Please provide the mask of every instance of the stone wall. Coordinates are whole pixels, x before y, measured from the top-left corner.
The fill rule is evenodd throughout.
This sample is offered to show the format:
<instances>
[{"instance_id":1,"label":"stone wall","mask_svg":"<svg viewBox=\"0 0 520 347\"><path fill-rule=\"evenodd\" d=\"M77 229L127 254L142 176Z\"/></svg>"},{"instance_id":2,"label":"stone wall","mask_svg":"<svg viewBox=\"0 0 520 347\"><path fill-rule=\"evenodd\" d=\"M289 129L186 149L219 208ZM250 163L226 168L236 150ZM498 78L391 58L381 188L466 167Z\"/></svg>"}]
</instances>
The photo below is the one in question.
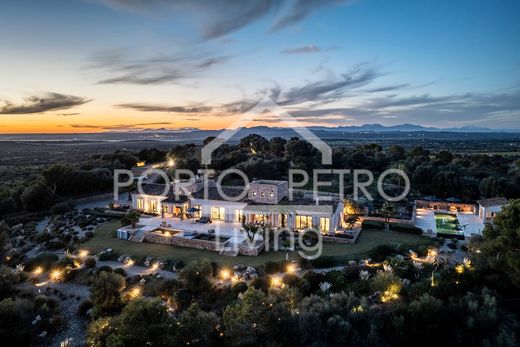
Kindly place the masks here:
<instances>
[{"instance_id":1,"label":"stone wall","mask_svg":"<svg viewBox=\"0 0 520 347\"><path fill-rule=\"evenodd\" d=\"M145 242L154 243L166 244L175 246L198 249L203 250L215 251L215 252L219 251L219 244L215 242L203 240L195 239L190 239L182 237L176 236L166 236L156 233L151 233L146 236L144 240Z\"/></svg>"},{"instance_id":2,"label":"stone wall","mask_svg":"<svg viewBox=\"0 0 520 347\"><path fill-rule=\"evenodd\" d=\"M282 199L287 195L288 186L288 182L274 182L264 181L259 181L253 182L249 184L248 199L252 200L259 203L274 204L278 203Z\"/></svg>"},{"instance_id":3,"label":"stone wall","mask_svg":"<svg viewBox=\"0 0 520 347\"><path fill-rule=\"evenodd\" d=\"M240 255L249 256L257 256L263 251L265 247L265 244L262 240L261 242L257 242L254 247L249 247L246 242L244 242L240 244L238 249Z\"/></svg>"},{"instance_id":4,"label":"stone wall","mask_svg":"<svg viewBox=\"0 0 520 347\"><path fill-rule=\"evenodd\" d=\"M356 242L356 238L348 239L348 238L329 236L325 236L325 234L322 238L323 242L335 243L346 244L353 244Z\"/></svg>"},{"instance_id":5,"label":"stone wall","mask_svg":"<svg viewBox=\"0 0 520 347\"><path fill-rule=\"evenodd\" d=\"M385 218L384 217L362 216L358 218L361 223L365 220L368 220L385 222ZM391 223L400 223L414 225L413 220L406 219L390 218L389 221Z\"/></svg>"}]
</instances>

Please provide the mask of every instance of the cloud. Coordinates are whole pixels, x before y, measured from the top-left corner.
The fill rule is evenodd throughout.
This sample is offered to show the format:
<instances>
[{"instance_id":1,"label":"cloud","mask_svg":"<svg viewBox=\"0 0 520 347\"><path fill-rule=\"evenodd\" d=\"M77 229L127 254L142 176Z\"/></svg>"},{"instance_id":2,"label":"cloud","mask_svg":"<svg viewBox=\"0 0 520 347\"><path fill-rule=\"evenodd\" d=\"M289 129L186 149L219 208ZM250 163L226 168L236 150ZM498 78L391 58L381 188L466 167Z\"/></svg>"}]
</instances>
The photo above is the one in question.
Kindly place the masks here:
<instances>
[{"instance_id":1,"label":"cloud","mask_svg":"<svg viewBox=\"0 0 520 347\"><path fill-rule=\"evenodd\" d=\"M281 16L271 28L271 32L277 31L294 24L304 19L310 15L314 12L319 9L327 6L339 4L347 2L347 0L293 0L288 12Z\"/></svg>"},{"instance_id":2,"label":"cloud","mask_svg":"<svg viewBox=\"0 0 520 347\"><path fill-rule=\"evenodd\" d=\"M505 93L479 93L453 94L434 96L428 94L405 96L391 95L373 98L364 96L359 97L355 101L356 106L311 109L307 108L298 108L289 113L302 120L315 121L320 119L325 123L340 125L347 120L353 120L358 124L364 123L379 122L383 120L393 120L398 123L409 123L439 126L439 122L445 127L466 125L470 123L484 124L493 128L499 126L500 122L504 124L513 124L513 127L520 127L518 123L520 116L520 89ZM326 119L331 115L342 116L344 119Z\"/></svg>"},{"instance_id":3,"label":"cloud","mask_svg":"<svg viewBox=\"0 0 520 347\"><path fill-rule=\"evenodd\" d=\"M0 101L0 114L26 114L41 113L52 110L62 110L69 109L89 102L92 100L76 96L49 92L39 96L31 96L25 99L25 102L21 104L15 104L6 100ZM1 106L2 102L4 106Z\"/></svg>"},{"instance_id":4,"label":"cloud","mask_svg":"<svg viewBox=\"0 0 520 347\"><path fill-rule=\"evenodd\" d=\"M139 103L128 103L124 104L115 105L116 107L132 109L143 112L157 112L180 113L197 113L210 112L212 109L212 107L200 105L188 106L175 106L159 105Z\"/></svg>"},{"instance_id":5,"label":"cloud","mask_svg":"<svg viewBox=\"0 0 520 347\"><path fill-rule=\"evenodd\" d=\"M72 116L79 115L82 113L60 113L56 115L60 116Z\"/></svg>"},{"instance_id":6,"label":"cloud","mask_svg":"<svg viewBox=\"0 0 520 347\"><path fill-rule=\"evenodd\" d=\"M108 74L112 76L97 81L98 84L123 84L150 85L170 83L178 83L182 80L190 79L198 76L203 72L213 67L213 66L227 62L231 58L228 56L217 56L207 52L199 50L189 51L178 54L155 54L157 55L138 58L131 57L122 50L113 49L108 51L98 52L89 59L89 64L86 68L99 70L103 71L104 75Z\"/></svg>"},{"instance_id":7,"label":"cloud","mask_svg":"<svg viewBox=\"0 0 520 347\"><path fill-rule=\"evenodd\" d=\"M191 118L183 118L186 120L191 120L200 119L205 116L211 115L216 116L230 116L246 112L254 106L259 101L252 99L245 99L219 105L207 105L202 103L187 105L171 105L142 103L127 103L115 105L115 107L132 109L141 112L160 112L182 114L189 115Z\"/></svg>"},{"instance_id":8,"label":"cloud","mask_svg":"<svg viewBox=\"0 0 520 347\"><path fill-rule=\"evenodd\" d=\"M306 45L304 46L292 48L288 48L281 51L282 54L297 54L314 53L321 52L320 48L314 45Z\"/></svg>"},{"instance_id":9,"label":"cloud","mask_svg":"<svg viewBox=\"0 0 520 347\"><path fill-rule=\"evenodd\" d=\"M284 0L242 0L238 1L230 0L117 0L96 0L100 3L116 9L123 9L147 15L171 16L173 18L178 18L187 19L198 28L203 38L208 39L220 37L240 29L264 17L269 13L277 11Z\"/></svg>"},{"instance_id":10,"label":"cloud","mask_svg":"<svg viewBox=\"0 0 520 347\"><path fill-rule=\"evenodd\" d=\"M306 102L318 102L322 103L331 102L343 98L346 92L365 86L375 81L377 77L381 76L382 74L366 64L360 64L349 72L342 74L337 78L309 82L302 86L298 87L294 87L285 92L278 94L280 95L276 101L281 105L291 105Z\"/></svg>"},{"instance_id":11,"label":"cloud","mask_svg":"<svg viewBox=\"0 0 520 347\"><path fill-rule=\"evenodd\" d=\"M271 15L275 14L277 18L271 26L270 31L275 32L294 24L306 18L319 9L329 6L345 3L351 0L225 0L94 0L96 2L117 10L125 10L148 16L167 17L177 19L186 20L198 30L203 39L213 39L230 34Z\"/></svg>"},{"instance_id":12,"label":"cloud","mask_svg":"<svg viewBox=\"0 0 520 347\"><path fill-rule=\"evenodd\" d=\"M70 127L75 128L95 129L102 130L137 130L142 129L145 127L154 126L158 126L171 125L171 122L151 122L149 123L136 123L108 125L102 125L80 124L69 124Z\"/></svg>"}]
</instances>

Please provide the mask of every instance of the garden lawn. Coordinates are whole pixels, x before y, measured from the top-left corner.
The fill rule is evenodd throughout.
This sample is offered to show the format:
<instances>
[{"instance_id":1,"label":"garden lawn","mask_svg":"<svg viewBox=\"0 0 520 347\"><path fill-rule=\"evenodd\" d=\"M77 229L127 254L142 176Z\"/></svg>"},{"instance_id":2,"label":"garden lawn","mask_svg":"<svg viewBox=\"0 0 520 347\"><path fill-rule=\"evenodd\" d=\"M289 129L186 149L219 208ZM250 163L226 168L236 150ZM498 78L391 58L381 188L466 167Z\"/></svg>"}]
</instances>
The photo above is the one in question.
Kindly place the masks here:
<instances>
[{"instance_id":1,"label":"garden lawn","mask_svg":"<svg viewBox=\"0 0 520 347\"><path fill-rule=\"evenodd\" d=\"M258 266L270 261L285 261L286 251L274 252L265 252L255 257L242 256L234 257L223 256L215 252L166 245L147 243L140 243L117 239L114 232L121 226L119 221L110 221L99 226L95 229L93 238L83 244L82 248L89 249L93 254L110 247L117 253L140 257L146 256L177 261L181 260L187 263L205 258L213 262L229 265L242 264L253 266ZM344 264L348 261L362 256L375 247L382 244L393 244L397 243L411 247L430 244L431 240L425 237L403 233L366 230L361 233L355 245L328 243L323 244L323 256L333 256L339 264ZM289 252L290 261L299 258L297 252Z\"/></svg>"}]
</instances>

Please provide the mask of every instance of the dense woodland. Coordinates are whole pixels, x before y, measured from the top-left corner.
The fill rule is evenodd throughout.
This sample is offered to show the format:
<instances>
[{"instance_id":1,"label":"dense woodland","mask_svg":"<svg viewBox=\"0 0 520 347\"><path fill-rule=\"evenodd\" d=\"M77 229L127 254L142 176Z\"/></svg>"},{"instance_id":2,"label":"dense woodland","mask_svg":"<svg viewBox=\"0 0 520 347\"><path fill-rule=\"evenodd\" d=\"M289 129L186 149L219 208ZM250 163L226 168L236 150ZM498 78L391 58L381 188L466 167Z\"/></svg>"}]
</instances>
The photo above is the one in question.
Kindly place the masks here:
<instances>
[{"instance_id":1,"label":"dense woodland","mask_svg":"<svg viewBox=\"0 0 520 347\"><path fill-rule=\"evenodd\" d=\"M470 201L483 197L505 196L509 198L520 197L520 155L482 154L455 154L445 150L430 151L418 146L407 149L395 144L384 148L380 145L367 143L358 146L336 145L333 149L333 160L332 169L367 169L372 171L376 177L387 168L397 168L405 171L411 179L412 196L431 195L441 198L456 197L464 201ZM119 150L111 154L95 154L86 159L72 163L49 165L43 168L36 176L21 182L4 181L0 186L0 215L20 211L44 211L56 204L78 196L110 191L112 187L112 171L117 168L131 168L138 161L144 160L148 163L162 162L168 158L175 158L176 168L188 169L195 171L200 168L200 145L186 144L173 146L169 151L150 147L139 151ZM250 179L286 179L289 167L310 171L321 166L320 153L309 143L299 138L283 139L279 137L269 139L253 134L242 138L239 144L224 144L213 153L212 168L218 171L236 167L247 174ZM393 189L398 193L401 181L389 177L389 194ZM352 193L352 174L345 177L345 196ZM329 178L334 183L339 179L335 175ZM204 143L213 139L208 137Z\"/></svg>"}]
</instances>

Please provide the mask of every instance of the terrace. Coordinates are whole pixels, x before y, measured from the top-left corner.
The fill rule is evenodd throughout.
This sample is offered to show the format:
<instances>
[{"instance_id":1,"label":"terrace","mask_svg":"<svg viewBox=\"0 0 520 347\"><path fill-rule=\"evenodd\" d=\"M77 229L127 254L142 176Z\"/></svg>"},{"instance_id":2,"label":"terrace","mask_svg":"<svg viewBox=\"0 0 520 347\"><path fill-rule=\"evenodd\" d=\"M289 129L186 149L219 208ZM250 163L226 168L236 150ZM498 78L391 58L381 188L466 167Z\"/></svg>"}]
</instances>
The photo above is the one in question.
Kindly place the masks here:
<instances>
[{"instance_id":1,"label":"terrace","mask_svg":"<svg viewBox=\"0 0 520 347\"><path fill-rule=\"evenodd\" d=\"M422 208L417 208L415 212L414 221L415 226L419 227L427 234L450 238L455 237L462 239L465 238L469 238L475 234L481 235L484 225L477 215L471 212L458 212L444 211Z\"/></svg>"}]
</instances>

